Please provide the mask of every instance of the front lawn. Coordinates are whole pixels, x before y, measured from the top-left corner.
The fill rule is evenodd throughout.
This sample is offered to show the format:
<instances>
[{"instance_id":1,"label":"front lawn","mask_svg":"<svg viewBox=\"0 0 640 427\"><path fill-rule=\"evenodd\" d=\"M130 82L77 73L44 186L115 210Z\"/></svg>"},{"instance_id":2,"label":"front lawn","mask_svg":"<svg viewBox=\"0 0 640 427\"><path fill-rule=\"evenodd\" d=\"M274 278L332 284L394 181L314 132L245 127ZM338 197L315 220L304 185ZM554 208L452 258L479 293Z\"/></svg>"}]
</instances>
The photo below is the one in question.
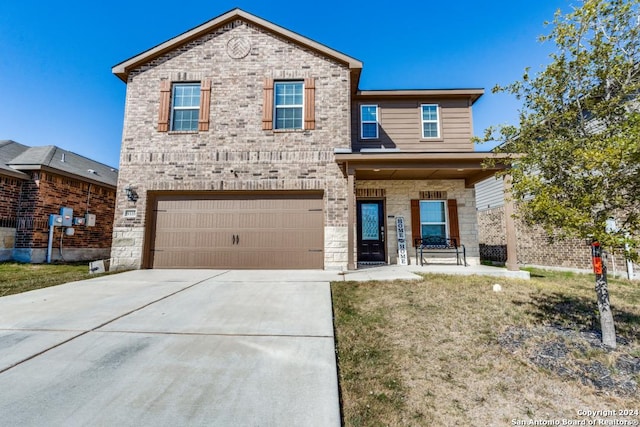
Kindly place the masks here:
<instances>
[{"instance_id":1,"label":"front lawn","mask_svg":"<svg viewBox=\"0 0 640 427\"><path fill-rule=\"evenodd\" d=\"M508 280L477 276L427 275L420 281L369 282L336 282L332 284L340 386L344 424L348 426L511 425L514 420L540 420L587 419L577 411L628 408L640 409L640 285L635 282L610 279L610 290L619 343L614 352L599 345L598 318L593 276L533 270L532 281ZM494 283L502 286L502 292L492 291ZM638 416L615 418L640 420Z\"/></svg>"},{"instance_id":2,"label":"front lawn","mask_svg":"<svg viewBox=\"0 0 640 427\"><path fill-rule=\"evenodd\" d=\"M61 284L69 282L87 279L96 276L89 274L88 263L66 264L33 264L11 263L0 263L0 297Z\"/></svg>"}]
</instances>

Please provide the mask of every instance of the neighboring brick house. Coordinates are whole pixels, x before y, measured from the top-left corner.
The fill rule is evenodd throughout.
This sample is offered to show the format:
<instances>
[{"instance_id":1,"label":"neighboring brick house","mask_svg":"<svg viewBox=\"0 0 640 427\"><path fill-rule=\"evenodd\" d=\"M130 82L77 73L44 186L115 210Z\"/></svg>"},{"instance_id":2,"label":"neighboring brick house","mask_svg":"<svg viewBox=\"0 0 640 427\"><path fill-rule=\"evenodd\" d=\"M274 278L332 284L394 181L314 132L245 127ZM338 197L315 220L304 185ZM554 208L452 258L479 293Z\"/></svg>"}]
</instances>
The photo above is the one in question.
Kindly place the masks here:
<instances>
[{"instance_id":1,"label":"neighboring brick house","mask_svg":"<svg viewBox=\"0 0 640 427\"><path fill-rule=\"evenodd\" d=\"M483 89L397 90L364 91L358 88L362 62L237 8L114 66L113 73L127 84L119 188L130 188L131 196L118 192L111 259L113 268L357 268L358 263L397 263L398 251L396 218L404 217L410 256L412 237L431 234L453 237L466 246L469 263L479 262L474 184L505 167L499 163L489 170L481 167L485 157L499 155L473 152L472 133L472 105L483 93Z\"/></svg>"},{"instance_id":2,"label":"neighboring brick house","mask_svg":"<svg viewBox=\"0 0 640 427\"><path fill-rule=\"evenodd\" d=\"M39 263L46 261L49 239L49 214L59 214L61 207L72 208L74 217L85 219L87 214L95 215L95 226L77 225L70 227L54 227L51 261L67 261L90 260L109 258L110 254L117 176L118 170L54 146L30 147L8 140L0 142L0 261L10 260ZM73 228L73 235L62 235L68 228Z\"/></svg>"},{"instance_id":3,"label":"neighboring brick house","mask_svg":"<svg viewBox=\"0 0 640 427\"><path fill-rule=\"evenodd\" d=\"M517 262L520 266L532 266L553 267L584 270L592 270L591 259L591 249L586 240L573 238L563 240L550 238L541 226L528 226L522 218L516 218L514 222L515 226ZM507 244L506 237L505 194L503 181L502 177L491 177L476 184L476 199L481 260L496 263L506 263L506 248ZM608 255L608 268L610 273L621 274L626 273L626 264L623 254L619 252ZM633 270L638 271L637 267Z\"/></svg>"}]
</instances>

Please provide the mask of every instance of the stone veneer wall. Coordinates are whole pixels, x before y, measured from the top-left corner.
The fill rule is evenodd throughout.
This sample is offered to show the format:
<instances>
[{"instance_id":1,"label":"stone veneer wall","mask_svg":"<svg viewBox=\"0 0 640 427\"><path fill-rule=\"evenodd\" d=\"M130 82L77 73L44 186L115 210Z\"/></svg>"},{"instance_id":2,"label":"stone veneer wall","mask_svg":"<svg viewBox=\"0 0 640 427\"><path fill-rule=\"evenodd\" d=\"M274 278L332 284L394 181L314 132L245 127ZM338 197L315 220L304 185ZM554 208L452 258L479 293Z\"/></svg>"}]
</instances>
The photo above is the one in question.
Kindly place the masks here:
<instances>
[{"instance_id":1,"label":"stone veneer wall","mask_svg":"<svg viewBox=\"0 0 640 427\"><path fill-rule=\"evenodd\" d=\"M580 239L552 240L541 227L526 225L522 219L516 218L516 229L518 264L588 270L592 270L591 257L591 250L584 240ZM506 262L506 243L504 206L478 212L479 237L482 260L502 262ZM608 267L610 272L617 272L626 271L625 258L618 252L609 256Z\"/></svg>"},{"instance_id":2,"label":"stone veneer wall","mask_svg":"<svg viewBox=\"0 0 640 427\"><path fill-rule=\"evenodd\" d=\"M411 263L415 263L415 252L410 241L412 233L411 224L411 212L410 199L420 199L420 191L446 191L448 199L456 199L458 207L458 217L461 242L466 248L467 262L471 265L477 265L479 261L479 252L477 228L477 220L475 204L475 190L466 188L463 180L413 180L393 181L381 180L379 181L356 181L356 188L379 189L385 189L386 241L387 257L389 264L397 264L398 244L395 217L403 216L405 220L405 226L408 245L408 253Z\"/></svg>"},{"instance_id":3,"label":"stone veneer wall","mask_svg":"<svg viewBox=\"0 0 640 427\"><path fill-rule=\"evenodd\" d=\"M334 148L350 146L350 73L347 66L335 62L238 19L133 71L128 80L118 188L133 185L140 196L136 203L127 201L123 191L118 192L111 257L113 269L142 267L146 223L148 216L147 191L241 191L322 190L324 194L325 232L325 268L346 268L347 190L346 180L334 159ZM315 131L262 131L263 83L265 78L289 80L315 78ZM209 130L198 132L157 132L161 81L199 81L205 78L212 80ZM227 54L227 45L234 37L241 37L252 45L247 56L235 59ZM123 211L136 208L136 217L124 218Z\"/></svg>"},{"instance_id":4,"label":"stone veneer wall","mask_svg":"<svg viewBox=\"0 0 640 427\"><path fill-rule=\"evenodd\" d=\"M13 255L13 250L15 242L15 237L16 229L8 227L0 227L0 262L4 261L8 261L12 259Z\"/></svg>"}]
</instances>

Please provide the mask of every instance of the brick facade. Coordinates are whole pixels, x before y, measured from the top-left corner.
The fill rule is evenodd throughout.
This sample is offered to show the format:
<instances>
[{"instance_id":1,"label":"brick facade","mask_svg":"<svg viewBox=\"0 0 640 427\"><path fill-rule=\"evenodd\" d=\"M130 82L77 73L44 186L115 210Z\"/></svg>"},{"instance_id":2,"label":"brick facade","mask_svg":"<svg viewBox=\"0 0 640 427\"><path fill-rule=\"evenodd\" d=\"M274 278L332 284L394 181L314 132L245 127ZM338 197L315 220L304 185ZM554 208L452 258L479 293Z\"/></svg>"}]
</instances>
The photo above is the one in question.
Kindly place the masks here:
<instances>
[{"instance_id":1,"label":"brick facade","mask_svg":"<svg viewBox=\"0 0 640 427\"><path fill-rule=\"evenodd\" d=\"M5 226L14 218L15 218L22 186L23 180L0 175L0 187L3 189L0 192L0 227Z\"/></svg>"},{"instance_id":2,"label":"brick facade","mask_svg":"<svg viewBox=\"0 0 640 427\"><path fill-rule=\"evenodd\" d=\"M331 236L346 236L347 216L346 182L333 156L334 148L350 146L350 75L348 67L242 20L236 20L216 29L202 37L166 54L131 72L128 82L118 188L133 185L140 197L135 203L127 200L123 192L118 193L112 254L114 268L140 267L144 242L148 191L214 191L323 190L325 219L325 267L346 265L345 249L331 248ZM315 129L307 131L274 131L261 129L263 83L265 78L278 79L315 79ZM194 133L158 132L157 126L160 104L160 86L163 79L178 81L199 81L206 78L212 81L209 130ZM250 43L250 53L245 57L234 59L226 52L230 40L238 37ZM124 218L123 211L135 207L137 214L136 218Z\"/></svg>"},{"instance_id":3,"label":"brick facade","mask_svg":"<svg viewBox=\"0 0 640 427\"><path fill-rule=\"evenodd\" d=\"M520 218L515 218L516 228L518 264L525 266L529 265L555 267L585 270L591 270L591 250L586 241L581 239L552 240L542 228L537 226L529 226ZM481 261L506 262L505 215L503 206L478 212L478 226ZM621 253L612 253L608 259L608 267L610 272L618 272L625 271L625 261Z\"/></svg>"},{"instance_id":4,"label":"brick facade","mask_svg":"<svg viewBox=\"0 0 640 427\"><path fill-rule=\"evenodd\" d=\"M12 259L15 239L17 219L16 214L23 182L24 180L0 175L0 208L0 261L7 261Z\"/></svg>"},{"instance_id":5,"label":"brick facade","mask_svg":"<svg viewBox=\"0 0 640 427\"><path fill-rule=\"evenodd\" d=\"M57 214L62 206L72 208L76 217L84 216L86 212L96 214L96 227L74 226L75 235L63 237L63 255L60 255L60 239L62 227L55 227L54 239L57 250L54 260L88 260L109 257L112 232L112 221L115 203L115 190L107 187L89 183L50 172L35 171L30 173L30 179L23 182L14 213L16 219L13 258L20 261L31 262L42 262L46 259L49 231L48 219L50 214Z\"/></svg>"}]
</instances>

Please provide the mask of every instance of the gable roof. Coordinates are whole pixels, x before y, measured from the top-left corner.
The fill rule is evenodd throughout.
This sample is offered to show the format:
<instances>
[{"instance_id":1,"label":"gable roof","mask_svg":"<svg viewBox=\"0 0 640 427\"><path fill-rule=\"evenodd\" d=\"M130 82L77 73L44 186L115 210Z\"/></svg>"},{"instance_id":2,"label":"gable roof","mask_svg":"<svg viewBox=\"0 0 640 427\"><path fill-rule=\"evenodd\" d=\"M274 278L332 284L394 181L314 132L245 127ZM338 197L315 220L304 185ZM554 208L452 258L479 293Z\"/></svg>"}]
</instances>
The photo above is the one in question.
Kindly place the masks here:
<instances>
[{"instance_id":1,"label":"gable roof","mask_svg":"<svg viewBox=\"0 0 640 427\"><path fill-rule=\"evenodd\" d=\"M303 47L310 49L346 65L352 70L352 83L357 83L352 87L356 88L362 67L362 62L315 41L237 8L235 8L194 28L118 64L111 69L113 73L126 83L131 70L198 38L234 20L241 19L265 30L273 33Z\"/></svg>"},{"instance_id":2,"label":"gable roof","mask_svg":"<svg viewBox=\"0 0 640 427\"><path fill-rule=\"evenodd\" d=\"M13 172L12 176L20 177L25 179L29 176L22 171L48 169L66 175L71 175L82 180L116 188L118 173L117 169L55 146L28 147L13 141L0 141L0 173Z\"/></svg>"}]
</instances>

